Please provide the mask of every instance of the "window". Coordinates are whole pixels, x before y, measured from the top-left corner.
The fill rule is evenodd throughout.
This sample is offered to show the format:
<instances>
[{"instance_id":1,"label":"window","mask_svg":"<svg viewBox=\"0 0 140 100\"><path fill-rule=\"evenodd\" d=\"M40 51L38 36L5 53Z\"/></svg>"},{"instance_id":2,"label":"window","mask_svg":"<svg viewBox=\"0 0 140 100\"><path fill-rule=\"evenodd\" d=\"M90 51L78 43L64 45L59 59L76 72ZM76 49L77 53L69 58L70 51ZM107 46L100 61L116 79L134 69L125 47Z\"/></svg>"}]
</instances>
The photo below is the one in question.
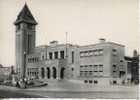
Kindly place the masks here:
<instances>
[{"instance_id":1,"label":"window","mask_svg":"<svg viewBox=\"0 0 140 100\"><path fill-rule=\"evenodd\" d=\"M52 59L52 52L49 52L49 59Z\"/></svg>"},{"instance_id":2,"label":"window","mask_svg":"<svg viewBox=\"0 0 140 100\"><path fill-rule=\"evenodd\" d=\"M74 51L72 51L72 63L74 63Z\"/></svg>"},{"instance_id":3,"label":"window","mask_svg":"<svg viewBox=\"0 0 140 100\"><path fill-rule=\"evenodd\" d=\"M119 74L120 79L122 77L126 74L125 73L124 71L120 71Z\"/></svg>"},{"instance_id":4,"label":"window","mask_svg":"<svg viewBox=\"0 0 140 100\"><path fill-rule=\"evenodd\" d=\"M99 72L103 72L103 65L99 65Z\"/></svg>"},{"instance_id":5,"label":"window","mask_svg":"<svg viewBox=\"0 0 140 100\"><path fill-rule=\"evenodd\" d=\"M80 76L83 76L83 71L80 71Z\"/></svg>"},{"instance_id":6,"label":"window","mask_svg":"<svg viewBox=\"0 0 140 100\"><path fill-rule=\"evenodd\" d=\"M103 55L103 49L99 49L99 51L98 49L99 55Z\"/></svg>"},{"instance_id":7,"label":"window","mask_svg":"<svg viewBox=\"0 0 140 100\"><path fill-rule=\"evenodd\" d=\"M80 53L80 57L83 57L84 56L84 52L81 51Z\"/></svg>"},{"instance_id":8,"label":"window","mask_svg":"<svg viewBox=\"0 0 140 100\"><path fill-rule=\"evenodd\" d=\"M89 51L89 56L92 56L94 54L92 50Z\"/></svg>"},{"instance_id":9,"label":"window","mask_svg":"<svg viewBox=\"0 0 140 100\"><path fill-rule=\"evenodd\" d=\"M114 79L113 84L117 84L117 80L116 82Z\"/></svg>"},{"instance_id":10,"label":"window","mask_svg":"<svg viewBox=\"0 0 140 100\"><path fill-rule=\"evenodd\" d=\"M94 80L94 84L98 84L98 81L96 80Z\"/></svg>"},{"instance_id":11,"label":"window","mask_svg":"<svg viewBox=\"0 0 140 100\"><path fill-rule=\"evenodd\" d=\"M91 76L92 75L92 71L89 71L89 75Z\"/></svg>"},{"instance_id":12,"label":"window","mask_svg":"<svg viewBox=\"0 0 140 100\"><path fill-rule=\"evenodd\" d=\"M63 59L64 59L64 51L60 51L60 58Z\"/></svg>"},{"instance_id":13,"label":"window","mask_svg":"<svg viewBox=\"0 0 140 100\"><path fill-rule=\"evenodd\" d=\"M99 66L95 65L94 66L94 72L97 72L98 68L97 67Z\"/></svg>"},{"instance_id":14,"label":"window","mask_svg":"<svg viewBox=\"0 0 140 100\"><path fill-rule=\"evenodd\" d=\"M118 51L116 49L112 49L113 53L114 52Z\"/></svg>"},{"instance_id":15,"label":"window","mask_svg":"<svg viewBox=\"0 0 140 100\"><path fill-rule=\"evenodd\" d=\"M96 50L92 50L82 51L80 53L80 57L85 57L94 56L92 55L96 56L103 55L103 49L94 49Z\"/></svg>"},{"instance_id":16,"label":"window","mask_svg":"<svg viewBox=\"0 0 140 100\"><path fill-rule=\"evenodd\" d=\"M94 52L95 57L96 56L100 53L96 50L95 52Z\"/></svg>"},{"instance_id":17,"label":"window","mask_svg":"<svg viewBox=\"0 0 140 100\"><path fill-rule=\"evenodd\" d=\"M74 71L74 68L70 69L73 71Z\"/></svg>"},{"instance_id":18,"label":"window","mask_svg":"<svg viewBox=\"0 0 140 100\"><path fill-rule=\"evenodd\" d=\"M88 75L88 71L85 71L84 75L85 74L86 77Z\"/></svg>"},{"instance_id":19,"label":"window","mask_svg":"<svg viewBox=\"0 0 140 100\"><path fill-rule=\"evenodd\" d=\"M89 65L90 68L92 68L92 65Z\"/></svg>"},{"instance_id":20,"label":"window","mask_svg":"<svg viewBox=\"0 0 140 100\"><path fill-rule=\"evenodd\" d=\"M112 49L113 53L113 56L116 56L117 54L117 50L116 49Z\"/></svg>"},{"instance_id":21,"label":"window","mask_svg":"<svg viewBox=\"0 0 140 100\"><path fill-rule=\"evenodd\" d=\"M113 69L116 69L116 65L113 65Z\"/></svg>"},{"instance_id":22,"label":"window","mask_svg":"<svg viewBox=\"0 0 140 100\"><path fill-rule=\"evenodd\" d=\"M117 71L113 70L114 73Z\"/></svg>"},{"instance_id":23,"label":"window","mask_svg":"<svg viewBox=\"0 0 140 100\"><path fill-rule=\"evenodd\" d=\"M58 59L58 52L56 51L55 53L54 51L55 59Z\"/></svg>"},{"instance_id":24,"label":"window","mask_svg":"<svg viewBox=\"0 0 140 100\"><path fill-rule=\"evenodd\" d=\"M89 66L85 65L85 69L86 68Z\"/></svg>"},{"instance_id":25,"label":"window","mask_svg":"<svg viewBox=\"0 0 140 100\"><path fill-rule=\"evenodd\" d=\"M88 56L88 51L84 51L84 56L88 57L86 56Z\"/></svg>"},{"instance_id":26,"label":"window","mask_svg":"<svg viewBox=\"0 0 140 100\"><path fill-rule=\"evenodd\" d=\"M117 69L116 65L113 65L113 73L115 73Z\"/></svg>"},{"instance_id":27,"label":"window","mask_svg":"<svg viewBox=\"0 0 140 100\"><path fill-rule=\"evenodd\" d=\"M89 80L89 83L92 83L92 80Z\"/></svg>"},{"instance_id":28,"label":"window","mask_svg":"<svg viewBox=\"0 0 140 100\"><path fill-rule=\"evenodd\" d=\"M86 80L83 81L86 83L88 83L88 81Z\"/></svg>"}]
</instances>

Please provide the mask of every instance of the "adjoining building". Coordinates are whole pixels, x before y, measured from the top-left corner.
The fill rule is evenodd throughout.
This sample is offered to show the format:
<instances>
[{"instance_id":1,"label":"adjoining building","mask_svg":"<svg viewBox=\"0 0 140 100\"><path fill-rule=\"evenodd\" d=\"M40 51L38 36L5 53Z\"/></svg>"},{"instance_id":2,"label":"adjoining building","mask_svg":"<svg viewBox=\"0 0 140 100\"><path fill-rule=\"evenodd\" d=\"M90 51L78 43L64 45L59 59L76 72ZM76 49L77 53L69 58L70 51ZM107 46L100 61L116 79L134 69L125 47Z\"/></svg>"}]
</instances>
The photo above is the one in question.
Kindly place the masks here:
<instances>
[{"instance_id":1,"label":"adjoining building","mask_svg":"<svg viewBox=\"0 0 140 100\"><path fill-rule=\"evenodd\" d=\"M67 44L59 44L58 41L51 41L49 45L37 46L38 47L35 46L36 28L37 23L26 4L22 10L19 14L14 24L15 24L16 28L16 65L19 78L38 79L46 81L53 80L57 81L62 80L68 80L72 79L74 80L78 80L84 83L103 84L120 84L124 82L126 80L127 76L127 64L125 60L125 46L121 44L110 42L108 42L104 39L100 39L100 42L96 44L87 45L83 46L76 45L65 43Z\"/></svg>"},{"instance_id":2,"label":"adjoining building","mask_svg":"<svg viewBox=\"0 0 140 100\"><path fill-rule=\"evenodd\" d=\"M136 50L134 50L133 57L131 57L125 56L125 59L127 63L127 74L128 72L127 76L127 80L129 83L133 83L138 84L139 82L139 55Z\"/></svg>"},{"instance_id":3,"label":"adjoining building","mask_svg":"<svg viewBox=\"0 0 140 100\"><path fill-rule=\"evenodd\" d=\"M1 65L0 66L0 81L10 80L8 79L12 78L13 68L13 66L9 66L5 67Z\"/></svg>"}]
</instances>

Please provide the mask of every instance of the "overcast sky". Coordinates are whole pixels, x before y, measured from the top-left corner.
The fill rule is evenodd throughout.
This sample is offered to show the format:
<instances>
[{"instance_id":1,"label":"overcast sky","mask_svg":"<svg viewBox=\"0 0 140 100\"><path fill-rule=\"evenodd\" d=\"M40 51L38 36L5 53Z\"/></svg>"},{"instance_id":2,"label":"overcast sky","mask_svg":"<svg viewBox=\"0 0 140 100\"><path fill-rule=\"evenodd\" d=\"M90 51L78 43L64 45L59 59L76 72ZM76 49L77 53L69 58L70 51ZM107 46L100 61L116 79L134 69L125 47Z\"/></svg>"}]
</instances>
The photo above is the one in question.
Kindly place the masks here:
<instances>
[{"instance_id":1,"label":"overcast sky","mask_svg":"<svg viewBox=\"0 0 140 100\"><path fill-rule=\"evenodd\" d=\"M68 40L70 43L82 45L92 44L97 43L99 38L106 38L107 41L110 41L118 43L125 45L126 55L130 55L131 56L134 49L138 49L138 0L4 0L0 0L0 64L2 64L6 66L15 64L15 27L13 24L14 20L15 21L18 14L24 5L26 1L28 6L38 23L36 31L36 44L39 45L49 44L49 41L56 40L60 41L60 43L65 43L65 32L68 32Z\"/></svg>"}]
</instances>

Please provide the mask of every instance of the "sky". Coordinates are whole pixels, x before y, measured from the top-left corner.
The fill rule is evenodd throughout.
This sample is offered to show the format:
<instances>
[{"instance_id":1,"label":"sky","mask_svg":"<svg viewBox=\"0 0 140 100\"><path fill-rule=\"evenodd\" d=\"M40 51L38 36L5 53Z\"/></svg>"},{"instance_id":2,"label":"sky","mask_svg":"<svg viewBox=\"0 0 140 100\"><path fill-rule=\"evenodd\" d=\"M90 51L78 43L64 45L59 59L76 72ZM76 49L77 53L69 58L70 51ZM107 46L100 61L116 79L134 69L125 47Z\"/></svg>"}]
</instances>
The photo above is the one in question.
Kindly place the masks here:
<instances>
[{"instance_id":1,"label":"sky","mask_svg":"<svg viewBox=\"0 0 140 100\"><path fill-rule=\"evenodd\" d=\"M16 19L18 14L21 10L26 2L30 10L38 23L36 30L36 45L44 45L49 44L49 42L53 40L57 40L61 43L65 43L66 39L65 33L68 32L68 42L73 44L84 45L93 44L97 43L99 38L104 38L108 41L119 43L125 45L125 54L128 56L132 56L134 49L138 49L139 44L138 23L138 0L0 0L0 64L6 66L15 65L15 27L13 23Z\"/></svg>"}]
</instances>

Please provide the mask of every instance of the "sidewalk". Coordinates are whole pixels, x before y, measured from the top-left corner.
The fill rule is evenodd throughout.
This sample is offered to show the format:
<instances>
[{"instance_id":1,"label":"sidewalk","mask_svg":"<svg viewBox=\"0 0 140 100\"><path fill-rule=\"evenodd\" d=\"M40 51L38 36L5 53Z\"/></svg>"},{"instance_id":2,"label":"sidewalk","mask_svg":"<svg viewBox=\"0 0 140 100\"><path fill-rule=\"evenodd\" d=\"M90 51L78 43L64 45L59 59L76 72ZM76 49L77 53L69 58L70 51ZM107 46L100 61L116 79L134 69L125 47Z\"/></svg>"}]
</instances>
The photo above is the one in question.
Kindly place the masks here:
<instances>
[{"instance_id":1,"label":"sidewalk","mask_svg":"<svg viewBox=\"0 0 140 100\"><path fill-rule=\"evenodd\" d=\"M68 81L60 81L58 82L54 82L50 83L49 82L47 86L40 87L36 87L30 88L22 89L15 87L0 85L0 89L3 90L15 90L19 91L17 90L30 91L47 91L45 92L49 91L64 92L64 91L71 92L132 92L137 93L138 91L139 86L138 85L136 86L129 86L113 85L103 86L92 84L84 84Z\"/></svg>"},{"instance_id":2,"label":"sidewalk","mask_svg":"<svg viewBox=\"0 0 140 100\"><path fill-rule=\"evenodd\" d=\"M15 88L17 87L4 86L0 85L0 90L14 91L12 92L17 93L22 93L26 95L32 95L42 97L54 97L61 98L59 97L65 98L63 97L72 98L132 98L138 98L138 86L106 86L84 85L73 83L52 83L47 86L43 87L38 87L25 89Z\"/></svg>"},{"instance_id":3,"label":"sidewalk","mask_svg":"<svg viewBox=\"0 0 140 100\"><path fill-rule=\"evenodd\" d=\"M138 85L136 86L127 86L113 85L103 86L92 84L82 84L74 82L68 81L63 82L63 81L61 82L56 82L48 83L48 86L43 87L29 88L25 90L32 91L55 91L59 92L59 91L63 92L61 91L74 92L99 92L97 91L102 92L113 92L111 91L116 92L138 92L138 87L139 89Z\"/></svg>"}]
</instances>

